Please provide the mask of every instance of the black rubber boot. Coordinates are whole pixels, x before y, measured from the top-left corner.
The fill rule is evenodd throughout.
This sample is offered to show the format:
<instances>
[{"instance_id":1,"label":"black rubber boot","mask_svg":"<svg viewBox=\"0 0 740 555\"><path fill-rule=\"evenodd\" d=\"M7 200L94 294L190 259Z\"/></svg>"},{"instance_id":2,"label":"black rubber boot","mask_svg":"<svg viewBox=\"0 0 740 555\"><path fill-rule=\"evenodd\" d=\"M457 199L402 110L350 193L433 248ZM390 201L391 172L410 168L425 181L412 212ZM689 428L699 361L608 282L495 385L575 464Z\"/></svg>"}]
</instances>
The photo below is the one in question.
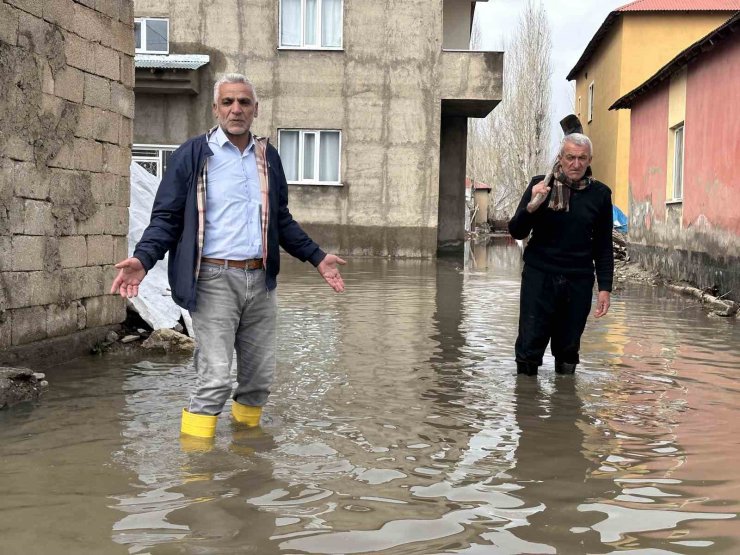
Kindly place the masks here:
<instances>
[{"instance_id":1,"label":"black rubber boot","mask_svg":"<svg viewBox=\"0 0 740 555\"><path fill-rule=\"evenodd\" d=\"M569 375L574 374L577 364L575 363L569 363L555 361L555 370L557 374L564 375Z\"/></svg>"},{"instance_id":2,"label":"black rubber boot","mask_svg":"<svg viewBox=\"0 0 740 555\"><path fill-rule=\"evenodd\" d=\"M527 362L521 362L517 361L517 375L537 376L538 372L538 366L535 364Z\"/></svg>"}]
</instances>

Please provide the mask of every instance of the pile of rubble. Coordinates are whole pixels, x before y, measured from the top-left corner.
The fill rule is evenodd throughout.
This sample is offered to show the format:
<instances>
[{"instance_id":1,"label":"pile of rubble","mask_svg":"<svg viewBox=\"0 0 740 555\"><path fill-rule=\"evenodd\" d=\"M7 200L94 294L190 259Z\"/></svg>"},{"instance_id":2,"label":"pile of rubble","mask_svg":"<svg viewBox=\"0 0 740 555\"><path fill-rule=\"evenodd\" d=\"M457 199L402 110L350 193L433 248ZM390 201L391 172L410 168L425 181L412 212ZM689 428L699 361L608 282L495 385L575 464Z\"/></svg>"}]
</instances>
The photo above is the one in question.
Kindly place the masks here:
<instances>
[{"instance_id":1,"label":"pile of rubble","mask_svg":"<svg viewBox=\"0 0 740 555\"><path fill-rule=\"evenodd\" d=\"M24 401L34 400L38 398L48 386L44 373L38 373L26 368L0 367L0 409L8 407Z\"/></svg>"}]
</instances>

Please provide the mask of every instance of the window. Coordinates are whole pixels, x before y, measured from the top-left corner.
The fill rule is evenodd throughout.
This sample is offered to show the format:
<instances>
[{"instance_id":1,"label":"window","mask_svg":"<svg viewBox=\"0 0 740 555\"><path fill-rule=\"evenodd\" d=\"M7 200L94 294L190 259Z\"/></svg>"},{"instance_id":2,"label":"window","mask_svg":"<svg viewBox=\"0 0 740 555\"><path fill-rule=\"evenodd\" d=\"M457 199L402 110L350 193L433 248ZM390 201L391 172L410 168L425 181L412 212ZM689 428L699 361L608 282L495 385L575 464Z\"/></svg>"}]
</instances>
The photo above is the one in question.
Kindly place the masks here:
<instances>
[{"instance_id":1,"label":"window","mask_svg":"<svg viewBox=\"0 0 740 555\"><path fill-rule=\"evenodd\" d=\"M170 155L179 147L171 145L154 145L134 144L132 148L132 160L137 163L150 173L160 179L161 179L165 171Z\"/></svg>"},{"instance_id":2,"label":"window","mask_svg":"<svg viewBox=\"0 0 740 555\"><path fill-rule=\"evenodd\" d=\"M292 130L284 129L279 131L279 141L278 145L287 181L291 183L325 184L340 185L340 167L341 135L340 131L324 130Z\"/></svg>"},{"instance_id":3,"label":"window","mask_svg":"<svg viewBox=\"0 0 740 555\"><path fill-rule=\"evenodd\" d=\"M590 123L593 119L594 99L594 82L592 81L588 88L588 117L587 121Z\"/></svg>"},{"instance_id":4,"label":"window","mask_svg":"<svg viewBox=\"0 0 740 555\"><path fill-rule=\"evenodd\" d=\"M674 139L673 175L673 181L672 194L673 200L678 200L682 199L683 185L684 146L684 125L683 123L673 129Z\"/></svg>"},{"instance_id":5,"label":"window","mask_svg":"<svg viewBox=\"0 0 740 555\"><path fill-rule=\"evenodd\" d=\"M160 18L137 18L134 23L135 33L135 53L161 54L169 54L169 20Z\"/></svg>"},{"instance_id":6,"label":"window","mask_svg":"<svg viewBox=\"0 0 740 555\"><path fill-rule=\"evenodd\" d=\"M280 46L291 48L313 48L338 49L342 48L343 0L280 0Z\"/></svg>"}]
</instances>

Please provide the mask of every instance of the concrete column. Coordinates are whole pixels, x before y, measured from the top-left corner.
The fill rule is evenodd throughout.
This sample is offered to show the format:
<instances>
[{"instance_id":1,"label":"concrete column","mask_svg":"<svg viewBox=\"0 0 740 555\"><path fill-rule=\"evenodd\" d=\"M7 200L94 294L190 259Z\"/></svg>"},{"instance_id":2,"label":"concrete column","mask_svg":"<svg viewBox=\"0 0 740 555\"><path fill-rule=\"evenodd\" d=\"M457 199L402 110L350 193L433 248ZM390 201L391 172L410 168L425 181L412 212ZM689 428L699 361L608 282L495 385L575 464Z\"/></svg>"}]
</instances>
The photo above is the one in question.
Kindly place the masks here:
<instances>
[{"instance_id":1,"label":"concrete column","mask_svg":"<svg viewBox=\"0 0 740 555\"><path fill-rule=\"evenodd\" d=\"M439 251L462 250L464 243L465 191L467 136L467 117L449 116L443 115L441 121L440 152L440 181L438 217L438 236L437 245Z\"/></svg>"}]
</instances>

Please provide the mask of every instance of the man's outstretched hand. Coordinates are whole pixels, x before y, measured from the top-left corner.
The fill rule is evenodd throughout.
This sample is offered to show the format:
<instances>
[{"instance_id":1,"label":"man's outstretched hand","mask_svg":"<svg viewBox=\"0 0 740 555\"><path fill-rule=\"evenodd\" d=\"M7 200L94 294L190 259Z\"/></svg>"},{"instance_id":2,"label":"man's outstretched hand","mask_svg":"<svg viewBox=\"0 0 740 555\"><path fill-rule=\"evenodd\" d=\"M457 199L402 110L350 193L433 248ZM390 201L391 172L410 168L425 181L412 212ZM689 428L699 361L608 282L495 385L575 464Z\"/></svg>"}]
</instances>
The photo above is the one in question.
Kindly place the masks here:
<instances>
[{"instance_id":1,"label":"man's outstretched hand","mask_svg":"<svg viewBox=\"0 0 740 555\"><path fill-rule=\"evenodd\" d=\"M110 292L112 294L119 293L121 297L128 298L137 297L139 285L146 275L146 272L140 260L134 257L130 257L122 261L115 265L119 272L113 282Z\"/></svg>"},{"instance_id":2,"label":"man's outstretched hand","mask_svg":"<svg viewBox=\"0 0 740 555\"><path fill-rule=\"evenodd\" d=\"M317 270L328 284L337 292L344 292L344 283L337 266L347 264L344 260L333 254L327 254L320 264L317 266Z\"/></svg>"}]
</instances>

